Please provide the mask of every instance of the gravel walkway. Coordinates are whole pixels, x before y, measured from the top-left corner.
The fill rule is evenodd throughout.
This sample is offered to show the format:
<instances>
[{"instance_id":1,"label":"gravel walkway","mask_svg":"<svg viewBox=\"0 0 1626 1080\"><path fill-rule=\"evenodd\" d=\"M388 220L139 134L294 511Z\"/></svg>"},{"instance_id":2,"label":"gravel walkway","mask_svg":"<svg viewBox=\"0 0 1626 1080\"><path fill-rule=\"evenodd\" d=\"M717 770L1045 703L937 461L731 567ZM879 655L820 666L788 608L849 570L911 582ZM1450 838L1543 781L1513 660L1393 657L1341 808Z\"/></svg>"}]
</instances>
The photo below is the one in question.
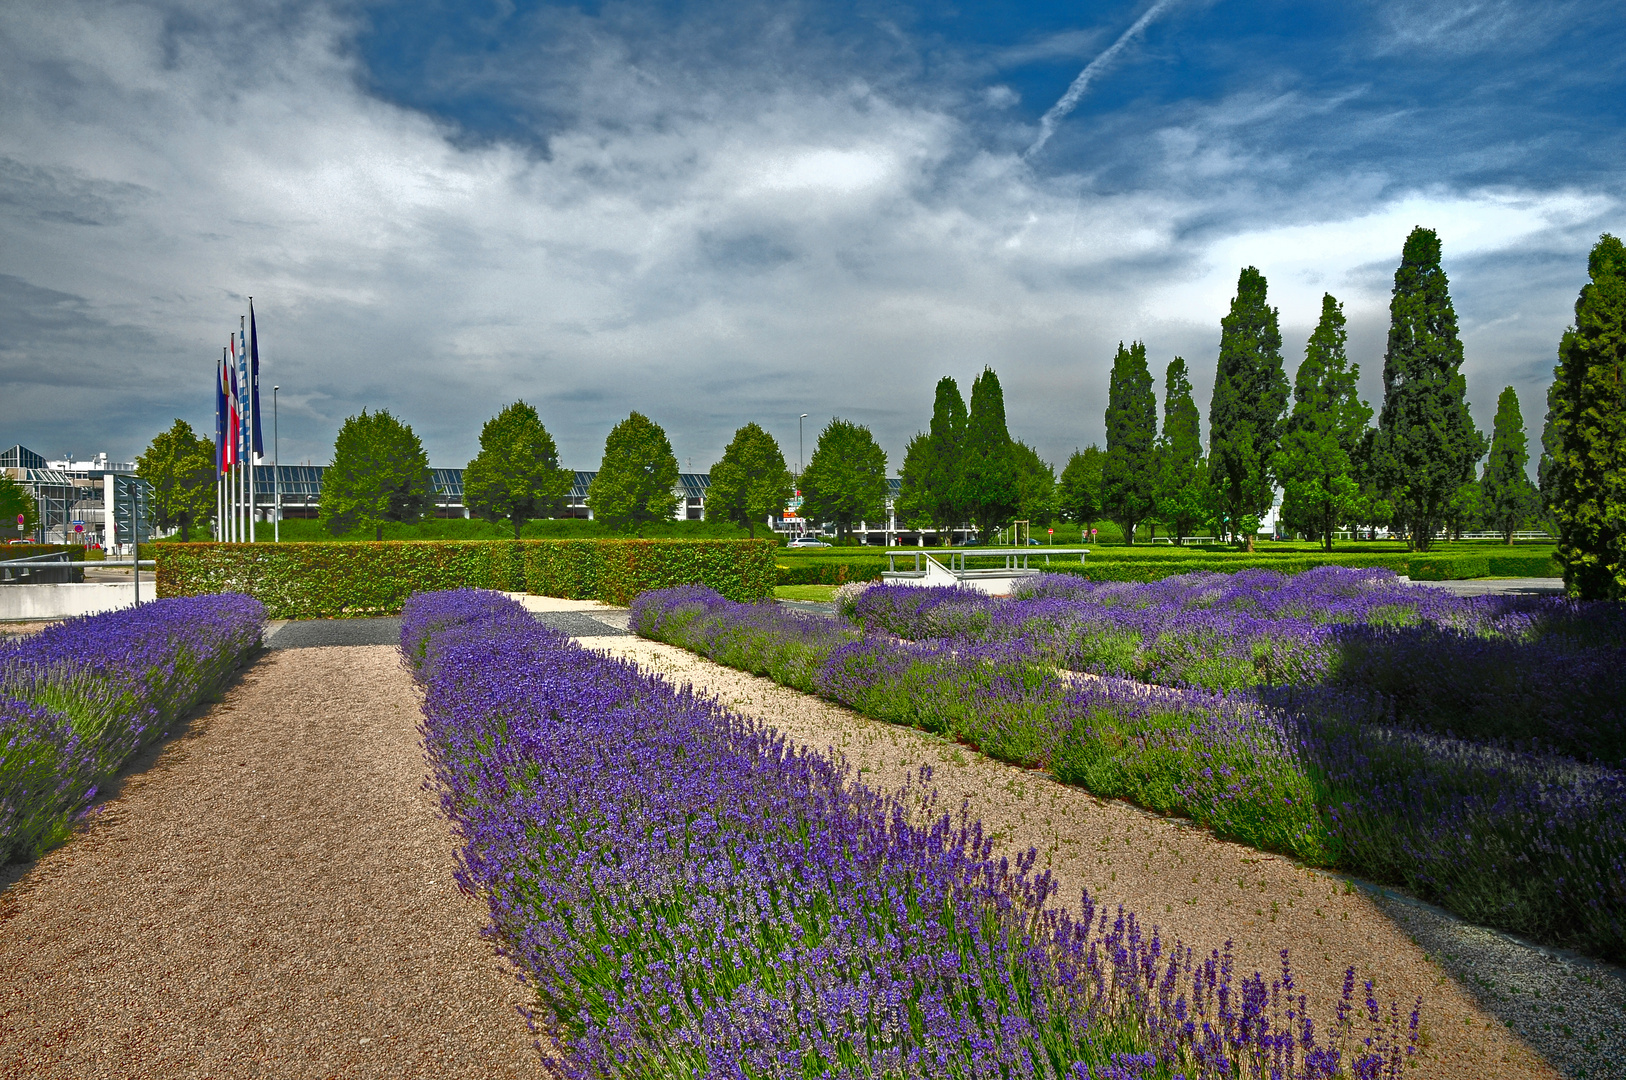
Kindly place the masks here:
<instances>
[{"instance_id":1,"label":"gravel walkway","mask_svg":"<svg viewBox=\"0 0 1626 1080\"><path fill-rule=\"evenodd\" d=\"M540 1075L540 1058L516 1007L529 997L479 934L486 921L485 905L461 896L451 880L452 840L434 799L421 786L425 769L417 738L418 696L392 646L271 650L183 733L140 760L83 834L30 867L10 869L0 911L0 1077L314 1077L511 1077Z\"/></svg>"},{"instance_id":2,"label":"gravel walkway","mask_svg":"<svg viewBox=\"0 0 1626 1080\"><path fill-rule=\"evenodd\" d=\"M927 733L870 720L851 711L706 660L684 650L638 638L604 638L583 644L634 660L648 670L706 691L743 714L761 718L800 744L842 753L864 780L886 791L903 784L921 765L931 765L946 810L964 803L1011 853L1033 847L1062 883L1062 898L1075 904L1083 887L1107 905L1123 904L1192 946L1208 950L1233 940L1238 967L1269 973L1279 968L1278 950L1290 948L1297 980L1311 996L1314 1015L1330 1019L1346 967L1376 982L1380 997L1404 1003L1423 997L1423 1051L1410 1077L1553 1077L1560 1074L1508 1027L1518 1010L1491 1011L1432 957L1438 950L1418 944L1409 925L1390 916L1380 901L1336 875L1315 871L1241 845L1223 842L1187 822L1157 816L1054 782L1045 773L1002 764ZM1608 1040L1587 1055L1589 1077L1619 1075L1619 1050L1618 1012L1591 1015L1592 1037Z\"/></svg>"}]
</instances>

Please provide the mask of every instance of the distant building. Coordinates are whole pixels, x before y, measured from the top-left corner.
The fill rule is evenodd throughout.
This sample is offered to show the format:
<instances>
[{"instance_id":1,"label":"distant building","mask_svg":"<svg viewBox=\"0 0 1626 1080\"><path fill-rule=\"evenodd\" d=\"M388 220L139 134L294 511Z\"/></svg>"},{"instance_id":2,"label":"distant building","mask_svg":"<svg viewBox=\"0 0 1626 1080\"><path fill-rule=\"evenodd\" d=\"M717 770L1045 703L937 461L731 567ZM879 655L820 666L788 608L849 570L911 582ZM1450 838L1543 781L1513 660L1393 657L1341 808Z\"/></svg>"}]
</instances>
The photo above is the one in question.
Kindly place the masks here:
<instances>
[{"instance_id":1,"label":"distant building","mask_svg":"<svg viewBox=\"0 0 1626 1080\"><path fill-rule=\"evenodd\" d=\"M30 538L43 543L80 543L107 546L130 543L135 538L132 526L139 491L144 506L152 491L148 484L136 476L134 462L113 462L105 452L90 460L50 460L19 444L0 452L0 469L30 492L39 511L39 523ZM152 531L144 513L138 523L143 541L150 539Z\"/></svg>"}]
</instances>

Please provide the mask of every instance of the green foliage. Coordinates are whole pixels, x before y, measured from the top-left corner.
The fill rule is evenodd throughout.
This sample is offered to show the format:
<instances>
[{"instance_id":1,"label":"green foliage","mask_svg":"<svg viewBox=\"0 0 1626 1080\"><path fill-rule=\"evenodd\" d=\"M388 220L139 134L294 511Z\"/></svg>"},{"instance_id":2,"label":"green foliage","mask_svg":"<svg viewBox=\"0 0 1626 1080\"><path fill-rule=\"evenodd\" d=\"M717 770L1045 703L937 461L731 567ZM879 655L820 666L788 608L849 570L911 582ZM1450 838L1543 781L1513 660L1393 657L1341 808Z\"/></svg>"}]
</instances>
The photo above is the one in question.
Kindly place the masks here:
<instances>
[{"instance_id":1,"label":"green foliage","mask_svg":"<svg viewBox=\"0 0 1626 1080\"><path fill-rule=\"evenodd\" d=\"M776 583L775 544L768 540L670 540L590 539L513 541L322 544L168 544L155 546L158 596L167 597L241 591L262 601L270 618L365 617L398 613L411 593L456 588L487 588L626 604L641 591L684 584L704 584L733 599L748 601L769 597Z\"/></svg>"},{"instance_id":2,"label":"green foliage","mask_svg":"<svg viewBox=\"0 0 1626 1080\"><path fill-rule=\"evenodd\" d=\"M485 423L481 431L479 453L464 471L464 500L470 511L491 522L509 520L517 540L526 521L553 516L561 507L574 479L572 473L559 466L556 444L543 425L535 408L519 400Z\"/></svg>"},{"instance_id":3,"label":"green foliage","mask_svg":"<svg viewBox=\"0 0 1626 1080\"><path fill-rule=\"evenodd\" d=\"M633 412L614 428L607 438L600 468L590 486L587 501L595 516L618 528L627 529L674 517L677 504L678 465L667 436L660 426L638 412Z\"/></svg>"},{"instance_id":4,"label":"green foliage","mask_svg":"<svg viewBox=\"0 0 1626 1080\"><path fill-rule=\"evenodd\" d=\"M886 481L886 455L874 440L868 428L834 417L822 432L802 478L803 514L812 521L834 521L843 540L849 536L854 522L869 519L881 520L885 517Z\"/></svg>"},{"instance_id":5,"label":"green foliage","mask_svg":"<svg viewBox=\"0 0 1626 1080\"><path fill-rule=\"evenodd\" d=\"M878 581L888 566L886 558L841 556L822 558L797 558L780 562L777 567L777 584L782 586L809 585L835 586L852 581ZM905 564L900 561L900 568L904 565L912 566L912 562Z\"/></svg>"},{"instance_id":6,"label":"green foliage","mask_svg":"<svg viewBox=\"0 0 1626 1080\"><path fill-rule=\"evenodd\" d=\"M1562 338L1550 401L1549 429L1553 436L1550 506L1559 526L1558 556L1570 594L1586 599L1626 599L1626 247L1614 235L1604 234L1589 255L1589 283L1582 288L1575 307L1575 324Z\"/></svg>"},{"instance_id":7,"label":"green foliage","mask_svg":"<svg viewBox=\"0 0 1626 1080\"><path fill-rule=\"evenodd\" d=\"M720 461L712 468L706 496L707 515L745 525L754 539L754 528L771 514L782 513L793 493L792 479L779 446L770 434L753 421L738 429Z\"/></svg>"},{"instance_id":8,"label":"green foliage","mask_svg":"<svg viewBox=\"0 0 1626 1080\"><path fill-rule=\"evenodd\" d=\"M21 538L38 526L38 507L31 494L7 473L0 471L0 536L6 539ZM14 532L19 514L24 517L23 532Z\"/></svg>"},{"instance_id":9,"label":"green foliage","mask_svg":"<svg viewBox=\"0 0 1626 1080\"><path fill-rule=\"evenodd\" d=\"M1058 486L1058 509L1065 519L1087 527L1102 515L1101 488L1106 454L1097 445L1093 444L1081 451L1075 450L1063 470Z\"/></svg>"},{"instance_id":10,"label":"green foliage","mask_svg":"<svg viewBox=\"0 0 1626 1080\"><path fill-rule=\"evenodd\" d=\"M1016 519L1028 521L1034 527L1045 527L1054 519L1056 512L1056 481L1053 467L1042 459L1036 449L1017 439L1012 445L1011 450L1016 479L1017 501L1015 512Z\"/></svg>"},{"instance_id":11,"label":"green foliage","mask_svg":"<svg viewBox=\"0 0 1626 1080\"><path fill-rule=\"evenodd\" d=\"M1335 530L1357 512L1361 494L1355 475L1355 457L1373 410L1357 397L1358 365L1348 364L1346 353L1347 334L1342 307L1330 294L1324 294L1321 318L1308 343L1304 359L1295 375L1293 410L1283 425L1280 447L1273 468L1284 487L1282 517L1288 528L1321 540L1330 551Z\"/></svg>"},{"instance_id":12,"label":"green foliage","mask_svg":"<svg viewBox=\"0 0 1626 1080\"><path fill-rule=\"evenodd\" d=\"M973 383L966 433L960 460L959 493L964 512L976 525L979 535L985 537L1009 520L1017 507L1019 494L1011 439L1007 429L1002 390L996 374L991 368L985 368Z\"/></svg>"},{"instance_id":13,"label":"green foliage","mask_svg":"<svg viewBox=\"0 0 1626 1080\"><path fill-rule=\"evenodd\" d=\"M1132 543L1135 525L1155 511L1159 475L1156 444L1157 432L1157 408L1143 342L1135 342L1127 350L1120 341L1111 372L1108 403L1105 416L1106 450L1101 483L1101 512L1120 526L1128 543Z\"/></svg>"},{"instance_id":14,"label":"green foliage","mask_svg":"<svg viewBox=\"0 0 1626 1080\"><path fill-rule=\"evenodd\" d=\"M968 425L967 409L953 378L944 376L937 385L929 433L911 439L900 475L902 485L896 509L900 518L914 527L929 525L936 528L944 542L948 541L952 529L962 523L967 516L962 497L961 467Z\"/></svg>"},{"instance_id":15,"label":"green foliage","mask_svg":"<svg viewBox=\"0 0 1626 1080\"><path fill-rule=\"evenodd\" d=\"M1441 244L1434 231L1418 227L1408 236L1393 286L1390 329L1384 367L1384 400L1372 449L1371 465L1381 494L1394 504L1395 521L1403 525L1417 550L1427 550L1434 530L1446 519L1448 504L1463 483L1473 479L1474 466L1486 448L1469 415L1461 366L1463 353L1446 275L1441 267Z\"/></svg>"},{"instance_id":16,"label":"green foliage","mask_svg":"<svg viewBox=\"0 0 1626 1080\"><path fill-rule=\"evenodd\" d=\"M1265 515L1274 499L1271 465L1277 448L1280 420L1286 408L1288 384L1283 368L1277 310L1267 305L1267 281L1257 269L1249 265L1241 270L1229 314L1222 319L1222 334L1214 390L1210 405L1210 451L1207 471L1216 509L1228 531L1253 539L1245 520Z\"/></svg>"},{"instance_id":17,"label":"green foliage","mask_svg":"<svg viewBox=\"0 0 1626 1080\"><path fill-rule=\"evenodd\" d=\"M1163 432L1157 443L1158 474L1154 514L1173 529L1177 539L1190 535L1194 528L1210 516L1211 503L1200 435L1200 417L1192 397L1192 390L1184 359L1177 355L1166 369Z\"/></svg>"},{"instance_id":18,"label":"green foliage","mask_svg":"<svg viewBox=\"0 0 1626 1080\"><path fill-rule=\"evenodd\" d=\"M402 541L490 540L512 539L512 530L504 523L492 523L480 518L449 518L427 517L415 523L385 525L382 539ZM574 539L609 538L625 535L607 523L583 518L532 519L522 528L521 539ZM713 520L706 521L674 519L652 523L640 531L645 538L698 539L747 539L747 531L727 521ZM335 543L372 542L368 537L332 537L317 520L289 518L280 523L282 542ZM259 543L271 543L269 536L260 536Z\"/></svg>"},{"instance_id":19,"label":"green foliage","mask_svg":"<svg viewBox=\"0 0 1626 1080\"><path fill-rule=\"evenodd\" d=\"M360 415L347 418L337 435L332 465L323 473L321 515L329 531L340 536L357 530L374 532L375 540L381 539L383 524L416 522L433 503L433 487L427 458L420 441L410 428L384 410L370 414L364 409Z\"/></svg>"},{"instance_id":20,"label":"green foliage","mask_svg":"<svg viewBox=\"0 0 1626 1080\"><path fill-rule=\"evenodd\" d=\"M170 429L155 436L146 451L136 458L137 474L151 486L150 512L155 525L162 529L179 528L183 542L189 540L191 527L206 525L216 513L216 477L214 449L212 442L198 437L187 422L177 418Z\"/></svg>"}]
</instances>

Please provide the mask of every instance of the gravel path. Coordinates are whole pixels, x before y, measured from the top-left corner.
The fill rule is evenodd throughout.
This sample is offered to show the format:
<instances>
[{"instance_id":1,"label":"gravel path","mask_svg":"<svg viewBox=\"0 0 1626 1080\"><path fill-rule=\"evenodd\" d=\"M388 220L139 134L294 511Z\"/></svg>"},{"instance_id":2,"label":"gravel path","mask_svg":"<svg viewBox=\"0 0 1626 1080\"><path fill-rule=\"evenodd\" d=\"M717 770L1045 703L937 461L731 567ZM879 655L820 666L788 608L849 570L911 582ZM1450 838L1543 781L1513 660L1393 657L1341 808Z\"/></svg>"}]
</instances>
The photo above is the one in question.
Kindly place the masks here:
<instances>
[{"instance_id":1,"label":"gravel path","mask_svg":"<svg viewBox=\"0 0 1626 1080\"><path fill-rule=\"evenodd\" d=\"M1380 997L1404 1003L1423 997L1423 1049L1412 1077L1556 1077L1559 1073L1441 966L1373 896L1334 876L1237 844L1222 842L1187 822L1156 816L1055 782L1042 772L1003 764L927 733L870 720L851 711L706 660L682 649L638 638L600 638L583 644L634 660L648 670L708 692L743 714L760 718L802 745L842 753L864 780L886 791L903 784L921 765L930 765L946 809L965 803L1009 852L1034 847L1063 885L1062 899L1075 903L1086 885L1100 903L1125 905L1193 946L1207 950L1233 940L1239 968L1269 972L1279 969L1278 950L1290 948L1296 976L1311 997L1314 1016L1330 1018L1346 967L1376 982ZM1594 1053L1588 1059L1618 1069L1621 1057ZM1619 1073L1588 1071L1594 1077Z\"/></svg>"},{"instance_id":2,"label":"gravel path","mask_svg":"<svg viewBox=\"0 0 1626 1080\"><path fill-rule=\"evenodd\" d=\"M452 840L434 798L420 788L425 770L417 735L419 699L392 646L271 650L185 731L139 761L82 835L30 866L0 896L0 1077L500 1077L540 1075L540 1058L516 1007L529 997L479 934L487 919L484 905L461 896L451 880Z\"/></svg>"}]
</instances>

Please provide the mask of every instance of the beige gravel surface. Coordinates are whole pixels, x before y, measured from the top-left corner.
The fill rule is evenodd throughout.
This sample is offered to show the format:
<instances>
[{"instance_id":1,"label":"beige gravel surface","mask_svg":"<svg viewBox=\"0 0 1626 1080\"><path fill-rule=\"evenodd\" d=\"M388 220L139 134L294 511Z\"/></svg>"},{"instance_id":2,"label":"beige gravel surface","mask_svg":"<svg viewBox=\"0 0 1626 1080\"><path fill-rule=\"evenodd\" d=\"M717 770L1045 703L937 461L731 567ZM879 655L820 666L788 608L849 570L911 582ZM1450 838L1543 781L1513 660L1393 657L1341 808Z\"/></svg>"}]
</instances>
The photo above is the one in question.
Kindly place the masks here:
<instances>
[{"instance_id":1,"label":"beige gravel surface","mask_svg":"<svg viewBox=\"0 0 1626 1080\"><path fill-rule=\"evenodd\" d=\"M0 896L0 1077L503 1077L540 1075L540 1058L517 1007L528 999L508 965L481 938L485 906L458 893L452 879L452 840L434 798L422 789L425 768L418 742L419 697L392 646L292 649L264 654L216 704L135 766L81 835L17 875L15 867Z\"/></svg>"},{"instance_id":2,"label":"beige gravel surface","mask_svg":"<svg viewBox=\"0 0 1626 1080\"><path fill-rule=\"evenodd\" d=\"M1086 886L1099 904L1122 905L1204 952L1231 939L1239 966L1271 975L1279 970L1279 949L1289 948L1296 977L1311 998L1313 1015L1330 1021L1347 967L1376 982L1380 1000L1398 1000L1407 1009L1421 995L1423 1050L1409 1075L1421 1078L1554 1077L1559 1074L1438 965L1371 897L1337 877L1237 844L1222 842L1187 822L1155 816L1055 782L1044 773L1000 763L927 733L870 720L846 709L711 662L682 649L637 638L593 638L582 644L635 661L646 669L707 692L740 713L762 719L801 745L838 751L867 783L887 791L901 786L922 765L930 765L946 809L965 804L1008 852L1035 848L1063 886L1062 899L1075 904Z\"/></svg>"}]
</instances>

